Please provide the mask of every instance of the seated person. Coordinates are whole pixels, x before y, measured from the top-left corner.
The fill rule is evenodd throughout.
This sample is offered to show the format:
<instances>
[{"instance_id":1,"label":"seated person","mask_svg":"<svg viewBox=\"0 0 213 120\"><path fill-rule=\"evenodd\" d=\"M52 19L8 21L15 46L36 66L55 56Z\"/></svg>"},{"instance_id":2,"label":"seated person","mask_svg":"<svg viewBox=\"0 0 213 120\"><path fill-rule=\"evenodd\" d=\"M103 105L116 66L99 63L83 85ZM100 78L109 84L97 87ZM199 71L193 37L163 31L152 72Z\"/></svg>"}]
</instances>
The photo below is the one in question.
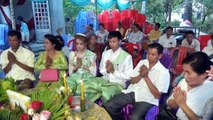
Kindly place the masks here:
<instances>
[{"instance_id":1,"label":"seated person","mask_svg":"<svg viewBox=\"0 0 213 120\"><path fill-rule=\"evenodd\" d=\"M98 38L97 41L99 43L103 43L107 42L107 37L109 33L104 27L104 24L103 23L99 23L99 30L97 30L95 34L96 34Z\"/></svg>"},{"instance_id":2,"label":"seated person","mask_svg":"<svg viewBox=\"0 0 213 120\"><path fill-rule=\"evenodd\" d=\"M44 37L44 45L45 51L40 53L37 60L36 59L35 66L35 70L40 72L41 71L45 69L53 68L54 69L58 69L59 71L59 83L58 85L62 84L62 79L68 68L67 65L68 67L67 61L63 52L57 50L59 45L55 36L50 34L46 34Z\"/></svg>"},{"instance_id":3,"label":"seated person","mask_svg":"<svg viewBox=\"0 0 213 120\"><path fill-rule=\"evenodd\" d=\"M155 105L159 105L159 100L161 96L162 93L166 93L169 87L170 80L170 76L169 72L159 61L162 55L163 49L163 48L160 44L156 43L153 43L148 46L147 59L145 60L141 60L131 74L131 83L127 89L122 91L123 92L110 99L106 104L106 109L112 118L114 120L122 120L122 116L121 109L127 105L128 104L132 104L134 105L134 109L131 115L130 116L129 120L138 120L145 119L145 116L147 112L151 107Z\"/></svg>"},{"instance_id":4,"label":"seated person","mask_svg":"<svg viewBox=\"0 0 213 120\"><path fill-rule=\"evenodd\" d=\"M185 39L182 41L181 46L187 47L191 48L195 50L195 52L200 51L200 42L196 39L194 39L194 32L190 30L186 32L185 35ZM191 53L193 52L192 50Z\"/></svg>"},{"instance_id":5,"label":"seated person","mask_svg":"<svg viewBox=\"0 0 213 120\"><path fill-rule=\"evenodd\" d=\"M210 39L210 44L207 44L207 46L203 48L202 52L206 53L209 57L212 62L213 62L213 36L212 34L212 39Z\"/></svg>"},{"instance_id":6,"label":"seated person","mask_svg":"<svg viewBox=\"0 0 213 120\"><path fill-rule=\"evenodd\" d=\"M128 42L139 44L141 43L145 35L143 35L145 34L141 32L139 25L135 23L133 26L133 31L130 35Z\"/></svg>"},{"instance_id":7,"label":"seated person","mask_svg":"<svg viewBox=\"0 0 213 120\"><path fill-rule=\"evenodd\" d=\"M173 28L170 26L166 28L166 33L160 37L158 43L160 44L165 48L171 49L172 48L176 47L176 40L172 34L173 32Z\"/></svg>"},{"instance_id":8,"label":"seated person","mask_svg":"<svg viewBox=\"0 0 213 120\"><path fill-rule=\"evenodd\" d=\"M62 51L67 59L69 58L69 54L70 52L69 48L65 45L64 46L64 42L63 38L59 35L57 36L56 37L57 41L58 39L59 47L59 51Z\"/></svg>"},{"instance_id":9,"label":"seated person","mask_svg":"<svg viewBox=\"0 0 213 120\"><path fill-rule=\"evenodd\" d=\"M204 107L206 103L209 99L213 97L212 90L213 92L213 82L207 79L208 75L206 74L206 70L209 70L212 63L209 58L205 53L201 52L195 52L185 58L182 63L183 63L183 69L185 73L184 78L178 85L178 86L173 89L173 91L172 95L168 98L167 102L168 106L172 109L178 109L176 115L178 119L185 120L198 120L203 117L204 111Z\"/></svg>"},{"instance_id":10,"label":"seated person","mask_svg":"<svg viewBox=\"0 0 213 120\"><path fill-rule=\"evenodd\" d=\"M10 48L2 52L1 57L1 61L0 61L4 72L6 75L6 77L12 77L15 81L18 87L18 90L22 90L32 88L34 87L33 81L35 80L34 73L34 55L31 51L20 46L22 37L20 32L19 31L11 30L8 32L8 36Z\"/></svg>"},{"instance_id":11,"label":"seated person","mask_svg":"<svg viewBox=\"0 0 213 120\"><path fill-rule=\"evenodd\" d=\"M156 23L154 29L150 31L150 34L149 32L148 37L149 41L154 42L158 40L160 38L161 34L160 27L160 23Z\"/></svg>"},{"instance_id":12,"label":"seated person","mask_svg":"<svg viewBox=\"0 0 213 120\"><path fill-rule=\"evenodd\" d=\"M73 90L74 90L75 95L80 95L81 92L80 87L80 79L84 81L85 89L85 94L86 98L92 101L94 101L101 97L104 103L116 94L120 93L122 89L126 87L126 86L125 82L130 78L129 76L130 70L131 72L133 68L131 55L130 55L119 47L119 43L122 38L120 32L116 31L114 31L110 32L108 37L109 41L109 44L111 48L103 53L102 58L100 65L100 73L103 74L103 77L95 77L95 74L91 74L92 70L91 67L95 65L95 55L94 53L89 55L87 55L87 60L83 60L86 59L78 60L81 58L71 59L69 67L72 71L77 69L76 73L71 72L70 76L71 75L67 80L68 86ZM79 43L79 44L79 48L78 47L78 43L77 45L77 49L83 48L81 44L83 44L86 49L86 43ZM76 40L77 43L80 42L81 41L77 36ZM90 72L85 72L88 71L88 66L91 68ZM84 70L80 70L83 72L79 72L79 67ZM87 69L84 68L85 65ZM94 67L93 70L94 72Z\"/></svg>"},{"instance_id":13,"label":"seated person","mask_svg":"<svg viewBox=\"0 0 213 120\"><path fill-rule=\"evenodd\" d=\"M121 33L123 39L125 32L125 31L123 27L122 26L121 22L118 22L117 27L119 27L115 30L118 31Z\"/></svg>"},{"instance_id":14,"label":"seated person","mask_svg":"<svg viewBox=\"0 0 213 120\"><path fill-rule=\"evenodd\" d=\"M100 61L101 60L102 52L104 48L101 48L101 45L97 43L97 36L95 34L91 34L88 36L88 40L87 49L95 53L97 57L98 61Z\"/></svg>"},{"instance_id":15,"label":"seated person","mask_svg":"<svg viewBox=\"0 0 213 120\"><path fill-rule=\"evenodd\" d=\"M124 40L127 40L128 41L131 33L133 32L134 24L132 24L130 28L127 29L124 36Z\"/></svg>"}]
</instances>

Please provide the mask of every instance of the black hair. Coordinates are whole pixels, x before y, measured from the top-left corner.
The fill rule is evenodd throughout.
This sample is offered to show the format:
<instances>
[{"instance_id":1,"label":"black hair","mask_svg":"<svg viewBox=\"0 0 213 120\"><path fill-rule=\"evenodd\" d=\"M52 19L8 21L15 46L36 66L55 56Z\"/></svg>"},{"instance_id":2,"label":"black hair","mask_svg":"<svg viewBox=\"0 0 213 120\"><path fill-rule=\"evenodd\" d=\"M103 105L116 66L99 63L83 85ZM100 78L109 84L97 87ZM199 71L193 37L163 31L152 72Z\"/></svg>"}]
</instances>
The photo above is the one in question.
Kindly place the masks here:
<instances>
[{"instance_id":1,"label":"black hair","mask_svg":"<svg viewBox=\"0 0 213 120\"><path fill-rule=\"evenodd\" d=\"M159 23L155 23L156 27L157 25L159 29L161 25L160 23Z\"/></svg>"},{"instance_id":2,"label":"black hair","mask_svg":"<svg viewBox=\"0 0 213 120\"><path fill-rule=\"evenodd\" d=\"M202 74L206 72L206 70L209 70L211 65L212 65L212 61L211 63L210 59L206 53L200 52L196 52L194 53L193 53L186 57L182 62L182 64L188 64L192 67L193 71L197 73L198 75Z\"/></svg>"},{"instance_id":3,"label":"black hair","mask_svg":"<svg viewBox=\"0 0 213 120\"><path fill-rule=\"evenodd\" d=\"M99 23L99 26L103 26L104 28L104 24L103 23Z\"/></svg>"},{"instance_id":4,"label":"black hair","mask_svg":"<svg viewBox=\"0 0 213 120\"><path fill-rule=\"evenodd\" d=\"M48 39L54 46L55 44L54 49L60 51L60 47L61 49L59 41L57 40L56 36L55 36L51 34L47 34L43 36L45 37L44 38Z\"/></svg>"},{"instance_id":5,"label":"black hair","mask_svg":"<svg viewBox=\"0 0 213 120\"><path fill-rule=\"evenodd\" d=\"M118 25L122 25L122 24L119 20Z\"/></svg>"},{"instance_id":6,"label":"black hair","mask_svg":"<svg viewBox=\"0 0 213 120\"><path fill-rule=\"evenodd\" d=\"M58 36L57 34L56 39L61 42L59 42L60 46L59 48L61 51L64 46L64 42L63 38L59 35Z\"/></svg>"},{"instance_id":7,"label":"black hair","mask_svg":"<svg viewBox=\"0 0 213 120\"><path fill-rule=\"evenodd\" d=\"M97 40L97 38L96 34L92 34L94 33L88 35L88 40L91 40L92 37L95 37Z\"/></svg>"},{"instance_id":8,"label":"black hair","mask_svg":"<svg viewBox=\"0 0 213 120\"><path fill-rule=\"evenodd\" d=\"M24 20L22 16L18 16L17 19L21 21L25 21Z\"/></svg>"},{"instance_id":9,"label":"black hair","mask_svg":"<svg viewBox=\"0 0 213 120\"><path fill-rule=\"evenodd\" d=\"M167 27L166 28L166 32L169 28L170 29L173 31L173 27L169 26Z\"/></svg>"},{"instance_id":10,"label":"black hair","mask_svg":"<svg viewBox=\"0 0 213 120\"><path fill-rule=\"evenodd\" d=\"M18 39L19 40L21 41L22 37L21 32L16 30L10 30L7 35L10 36L16 36Z\"/></svg>"},{"instance_id":11,"label":"black hair","mask_svg":"<svg viewBox=\"0 0 213 120\"><path fill-rule=\"evenodd\" d=\"M185 36L188 36L186 35L190 34L194 35L194 32L191 30L189 30L185 32Z\"/></svg>"},{"instance_id":12,"label":"black hair","mask_svg":"<svg viewBox=\"0 0 213 120\"><path fill-rule=\"evenodd\" d=\"M153 49L151 48L156 48L158 53L158 54L162 54L163 53L163 49L164 49L162 45L158 43L153 43L148 45L148 50L149 48Z\"/></svg>"},{"instance_id":13,"label":"black hair","mask_svg":"<svg viewBox=\"0 0 213 120\"><path fill-rule=\"evenodd\" d=\"M89 24L89 26L93 28L93 24Z\"/></svg>"},{"instance_id":14,"label":"black hair","mask_svg":"<svg viewBox=\"0 0 213 120\"><path fill-rule=\"evenodd\" d=\"M108 38L109 39L117 37L119 39L117 40L122 40L122 36L120 32L118 31L113 31L109 33Z\"/></svg>"}]
</instances>

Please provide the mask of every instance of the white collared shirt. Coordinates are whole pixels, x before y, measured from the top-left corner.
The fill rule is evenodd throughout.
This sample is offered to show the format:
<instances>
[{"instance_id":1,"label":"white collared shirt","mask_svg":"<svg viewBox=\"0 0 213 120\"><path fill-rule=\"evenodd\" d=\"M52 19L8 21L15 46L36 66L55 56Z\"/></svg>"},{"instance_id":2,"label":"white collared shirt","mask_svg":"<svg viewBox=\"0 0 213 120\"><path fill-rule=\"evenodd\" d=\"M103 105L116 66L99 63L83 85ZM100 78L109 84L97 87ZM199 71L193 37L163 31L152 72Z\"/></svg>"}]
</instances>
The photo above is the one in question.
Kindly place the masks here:
<instances>
[{"instance_id":1,"label":"white collared shirt","mask_svg":"<svg viewBox=\"0 0 213 120\"><path fill-rule=\"evenodd\" d=\"M133 68L133 64L131 54L130 56L127 52L128 55L123 59L123 61L115 65L114 66L115 71L114 71L113 75L112 73L107 73L106 68L106 64L107 60L111 60L109 61L113 62L121 52L122 51L124 50L120 48L115 52L114 53L111 49L106 51L102 54L102 58L100 64L100 72L103 76L103 77L111 82L119 83L120 84L125 88L126 86L126 81L129 80L130 80L130 73L132 72Z\"/></svg>"},{"instance_id":2,"label":"white collared shirt","mask_svg":"<svg viewBox=\"0 0 213 120\"><path fill-rule=\"evenodd\" d=\"M2 52L1 57L1 62L0 60L2 67L2 68L6 67L9 62L7 55L8 51L9 51L14 54L17 60L22 63L30 67L34 68L34 53L27 49L20 46L16 52L12 51L12 49L10 48ZM11 69L6 75L6 77L12 77L15 81L18 80L23 80L27 78L31 80L35 80L35 78L33 74L28 71L25 70L16 64L13 64Z\"/></svg>"},{"instance_id":3,"label":"white collared shirt","mask_svg":"<svg viewBox=\"0 0 213 120\"><path fill-rule=\"evenodd\" d=\"M204 114L204 109L205 105L209 99L213 97L213 82L208 80L205 80L203 84L188 91L187 92L188 87L187 83L185 79L184 79L177 85L180 86L182 90L186 91L187 97L186 103L188 106L197 116L202 117ZM184 112L179 108L176 114L177 117L182 120L188 120L188 119ZM173 94L172 94L167 101L170 99L174 99Z\"/></svg>"},{"instance_id":4,"label":"white collared shirt","mask_svg":"<svg viewBox=\"0 0 213 120\"><path fill-rule=\"evenodd\" d=\"M192 44L191 42L190 46L186 39L184 39L181 44L181 46L193 48L195 51L195 52L200 51L200 43L197 39L193 39Z\"/></svg>"},{"instance_id":5,"label":"white collared shirt","mask_svg":"<svg viewBox=\"0 0 213 120\"><path fill-rule=\"evenodd\" d=\"M213 48L212 44L208 44L205 48L204 46L204 49L201 51L207 54L209 56L213 55ZM213 58L211 60L213 63Z\"/></svg>"},{"instance_id":6,"label":"white collared shirt","mask_svg":"<svg viewBox=\"0 0 213 120\"><path fill-rule=\"evenodd\" d=\"M170 36L168 39L166 34L165 34L163 35L159 38L159 44L160 44L165 48L169 48L176 47L176 38L175 40L174 36Z\"/></svg>"},{"instance_id":7,"label":"white collared shirt","mask_svg":"<svg viewBox=\"0 0 213 120\"><path fill-rule=\"evenodd\" d=\"M168 70L158 61L152 68L149 72L148 75L151 81L158 90L158 91L163 93L167 93L169 87L170 81L170 75ZM127 89L122 91L123 93L127 93L134 92L135 94L135 101L138 102L147 102L154 105L158 105L159 103L159 99L154 98L153 94L150 91L144 79L145 78L141 78L141 79L138 83L134 84L130 84L128 88ZM147 59L146 60L142 60L137 64L136 68L132 71L131 76L131 77L135 77L139 75L139 70L142 65L146 65L149 69L149 63Z\"/></svg>"}]
</instances>

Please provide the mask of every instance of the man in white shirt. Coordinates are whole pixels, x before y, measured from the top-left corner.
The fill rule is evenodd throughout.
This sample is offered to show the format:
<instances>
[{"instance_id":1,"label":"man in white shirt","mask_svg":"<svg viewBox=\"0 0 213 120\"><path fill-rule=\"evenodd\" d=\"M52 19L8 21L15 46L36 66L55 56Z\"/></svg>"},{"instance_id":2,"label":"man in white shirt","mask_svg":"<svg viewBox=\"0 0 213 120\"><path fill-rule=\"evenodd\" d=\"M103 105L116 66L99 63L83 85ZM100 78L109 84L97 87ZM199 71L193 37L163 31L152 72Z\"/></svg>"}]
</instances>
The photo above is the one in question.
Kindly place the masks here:
<instances>
[{"instance_id":1,"label":"man in white shirt","mask_svg":"<svg viewBox=\"0 0 213 120\"><path fill-rule=\"evenodd\" d=\"M34 79L35 81L35 78L33 74L34 70L34 55L31 51L20 46L21 40L22 37L20 32L18 31L12 30L8 32L8 36L10 47L10 48L2 52L1 57L1 63L3 70L6 75L6 77L11 77L14 79L18 86L19 91L20 90L34 87L33 82Z\"/></svg>"},{"instance_id":2,"label":"man in white shirt","mask_svg":"<svg viewBox=\"0 0 213 120\"><path fill-rule=\"evenodd\" d=\"M129 120L138 120L145 119L146 112L153 106L159 104L159 100L161 96L162 93L166 93L168 89L170 81L170 76L169 72L159 61L159 60L162 56L163 48L160 44L156 43L153 43L148 46L147 58L149 58L145 60L141 60L131 74L131 83L127 89L122 91L123 92L119 94L114 97L106 103L106 109L112 118L114 120L122 120L122 116L121 109L127 105L128 104L132 104L134 105L134 109L131 115L130 116Z\"/></svg>"},{"instance_id":3,"label":"man in white shirt","mask_svg":"<svg viewBox=\"0 0 213 120\"><path fill-rule=\"evenodd\" d=\"M186 32L185 35L185 39L182 41L181 46L187 47L191 48L195 50L195 52L200 51L200 42L196 39L194 39L194 32L190 30Z\"/></svg>"},{"instance_id":4,"label":"man in white shirt","mask_svg":"<svg viewBox=\"0 0 213 120\"><path fill-rule=\"evenodd\" d=\"M158 43L159 41L159 45L160 44L165 48L171 49L172 48L176 47L176 43L177 45L176 40L172 34L173 34L173 28L170 26L169 25L166 29L166 33L160 37Z\"/></svg>"},{"instance_id":5,"label":"man in white shirt","mask_svg":"<svg viewBox=\"0 0 213 120\"><path fill-rule=\"evenodd\" d=\"M211 41L210 44L209 44L205 47L203 47L205 48L201 51L207 54L212 62L213 62L213 39L209 40Z\"/></svg>"},{"instance_id":6,"label":"man in white shirt","mask_svg":"<svg viewBox=\"0 0 213 120\"><path fill-rule=\"evenodd\" d=\"M130 55L125 51L121 48L120 49L119 44L122 38L122 36L119 31L111 31L108 37L109 39L109 45L111 49L110 49L106 51L102 54L102 58L101 60L99 70L100 68L100 72L103 76L103 77L111 82L122 84L123 88L126 88L126 81L130 79L130 74L133 69L133 67L132 56Z\"/></svg>"}]
</instances>

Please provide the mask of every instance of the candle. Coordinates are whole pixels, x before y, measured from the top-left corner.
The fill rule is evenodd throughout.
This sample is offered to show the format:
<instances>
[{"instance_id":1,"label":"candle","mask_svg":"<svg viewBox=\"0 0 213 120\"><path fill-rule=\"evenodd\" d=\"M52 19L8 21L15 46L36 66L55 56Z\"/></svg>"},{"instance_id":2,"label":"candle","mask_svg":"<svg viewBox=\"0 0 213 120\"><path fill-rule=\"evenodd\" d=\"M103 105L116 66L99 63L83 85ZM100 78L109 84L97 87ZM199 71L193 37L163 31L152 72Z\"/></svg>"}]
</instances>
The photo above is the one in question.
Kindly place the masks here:
<instances>
[{"instance_id":1,"label":"candle","mask_svg":"<svg viewBox=\"0 0 213 120\"><path fill-rule=\"evenodd\" d=\"M67 88L66 74L66 72L63 77L64 85L64 91L66 95L68 89Z\"/></svg>"},{"instance_id":2,"label":"candle","mask_svg":"<svg viewBox=\"0 0 213 120\"><path fill-rule=\"evenodd\" d=\"M84 83L81 79L81 100L84 100Z\"/></svg>"}]
</instances>

